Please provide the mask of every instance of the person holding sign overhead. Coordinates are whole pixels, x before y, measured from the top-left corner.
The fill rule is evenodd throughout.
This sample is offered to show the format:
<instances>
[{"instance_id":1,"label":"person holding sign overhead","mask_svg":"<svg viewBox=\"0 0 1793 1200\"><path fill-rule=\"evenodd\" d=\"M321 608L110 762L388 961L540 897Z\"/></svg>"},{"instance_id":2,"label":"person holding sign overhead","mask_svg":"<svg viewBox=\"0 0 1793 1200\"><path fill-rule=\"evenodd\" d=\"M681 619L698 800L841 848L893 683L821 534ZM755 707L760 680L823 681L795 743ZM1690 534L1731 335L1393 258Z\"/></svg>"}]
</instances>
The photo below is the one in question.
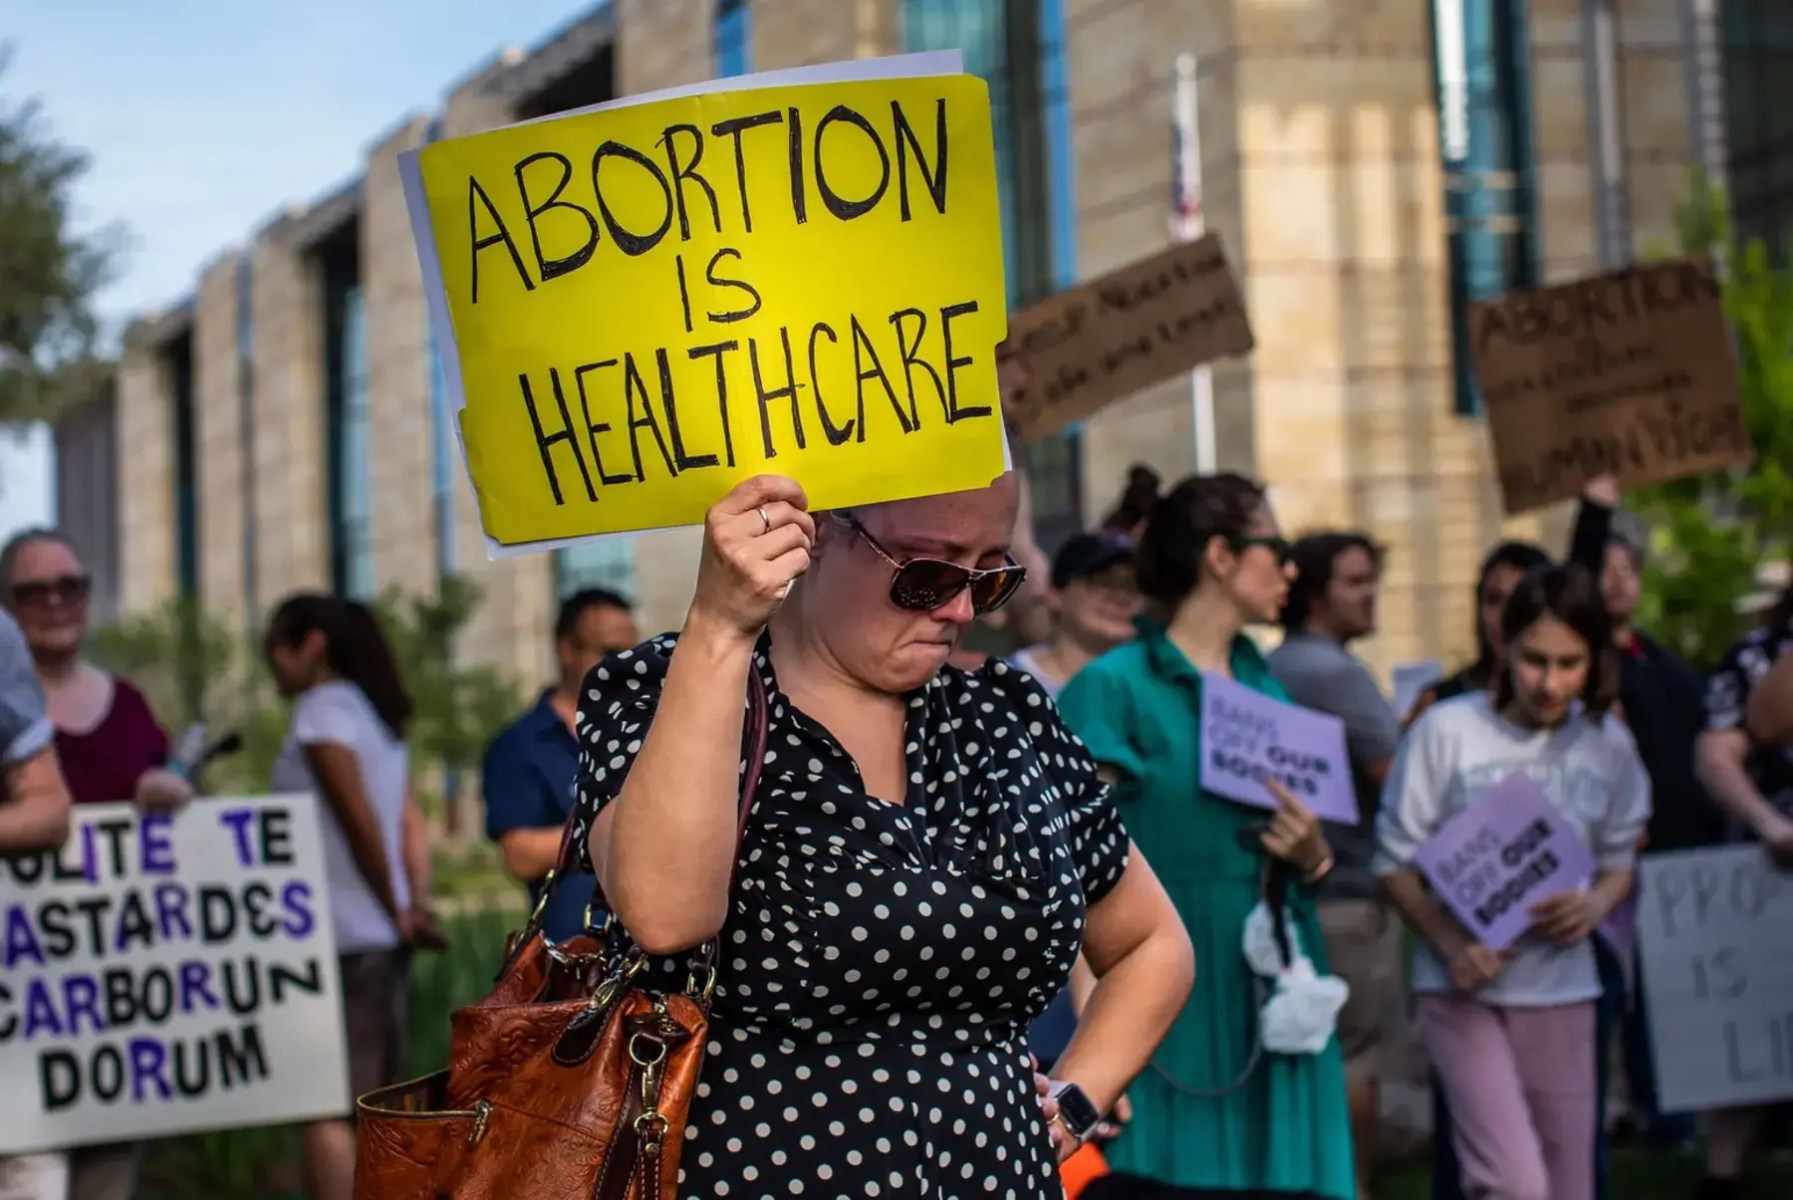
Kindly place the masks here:
<instances>
[{"instance_id":1,"label":"person holding sign overhead","mask_svg":"<svg viewBox=\"0 0 1793 1200\"><path fill-rule=\"evenodd\" d=\"M973 672L947 665L957 639L977 615L1000 608L1022 581L1009 553L1018 498L1012 473L981 489L811 515L803 489L787 478L758 475L734 487L708 513L695 593L682 630L605 659L581 688L579 802L572 825L621 927L673 988L686 979L686 951L716 938L720 948L705 1075L690 1109L680 1162L681 1195L990 1195L1041 1200L1062 1194L1056 1168L1093 1131L1170 1024L1193 979L1190 945L1162 888L1130 843L1094 765L1032 678L994 659ZM1080 949L1098 978L1081 1026L1048 1081L1029 1072L1026 1026L1063 986ZM766 751L740 843L736 835L749 688L769 697Z\"/></svg>"},{"instance_id":2,"label":"person holding sign overhead","mask_svg":"<svg viewBox=\"0 0 1793 1200\"><path fill-rule=\"evenodd\" d=\"M1477 691L1426 710L1404 741L1387 780L1377 830L1376 870L1386 895L1416 934L1412 970L1419 1031L1450 1105L1451 1133L1466 1195L1526 1200L1590 1200L1594 1196L1597 1119L1595 1012L1601 984L1590 939L1598 925L1630 892L1638 840L1650 813L1650 786L1628 732L1608 715L1618 692L1618 662L1601 596L1589 572L1572 565L1537 569L1523 577L1502 611L1498 634L1505 653L1492 692ZM1524 900L1531 916L1529 932L1510 947L1488 946L1445 908L1417 864L1422 849L1446 824L1516 773L1521 774L1590 846L1598 866L1591 885Z\"/></svg>"},{"instance_id":3,"label":"person holding sign overhead","mask_svg":"<svg viewBox=\"0 0 1793 1200\"><path fill-rule=\"evenodd\" d=\"M1343 1060L1337 1036L1326 1037L1318 1053L1277 1053L1260 1045L1263 990L1241 951L1249 917L1270 892L1279 895L1300 946L1323 975L1328 961L1312 888L1331 870L1333 854L1316 817L1272 779L1266 785L1279 804L1272 816L1204 789L1203 676L1210 673L1280 700L1287 698L1244 628L1277 621L1290 587L1288 549L1260 486L1236 474L1186 478L1152 508L1135 563L1140 591L1169 615L1167 623L1142 618L1139 639L1098 659L1070 681L1058 700L1066 721L1115 783L1120 812L1137 844L1166 870L1166 885L1202 966L1199 984L1151 1064L1129 1088L1133 1118L1107 1155L1115 1171L1197 1194L1302 1195L1354 1200L1357 1196Z\"/></svg>"}]
</instances>

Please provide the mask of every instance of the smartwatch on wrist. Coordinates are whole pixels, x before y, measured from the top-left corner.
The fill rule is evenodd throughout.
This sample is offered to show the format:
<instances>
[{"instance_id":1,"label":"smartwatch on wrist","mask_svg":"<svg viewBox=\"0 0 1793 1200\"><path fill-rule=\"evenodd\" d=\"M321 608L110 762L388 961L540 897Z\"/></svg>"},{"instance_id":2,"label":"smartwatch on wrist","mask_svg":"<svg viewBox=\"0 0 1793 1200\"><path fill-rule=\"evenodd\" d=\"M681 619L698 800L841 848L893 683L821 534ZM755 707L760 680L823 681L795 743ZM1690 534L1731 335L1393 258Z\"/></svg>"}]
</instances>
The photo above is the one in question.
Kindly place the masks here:
<instances>
[{"instance_id":1,"label":"smartwatch on wrist","mask_svg":"<svg viewBox=\"0 0 1793 1200\"><path fill-rule=\"evenodd\" d=\"M1080 1087L1073 1083L1063 1082L1052 1082L1047 1093L1059 1104L1059 1115L1066 1129L1081 1142L1088 1142L1101 1123L1102 1115Z\"/></svg>"}]
</instances>

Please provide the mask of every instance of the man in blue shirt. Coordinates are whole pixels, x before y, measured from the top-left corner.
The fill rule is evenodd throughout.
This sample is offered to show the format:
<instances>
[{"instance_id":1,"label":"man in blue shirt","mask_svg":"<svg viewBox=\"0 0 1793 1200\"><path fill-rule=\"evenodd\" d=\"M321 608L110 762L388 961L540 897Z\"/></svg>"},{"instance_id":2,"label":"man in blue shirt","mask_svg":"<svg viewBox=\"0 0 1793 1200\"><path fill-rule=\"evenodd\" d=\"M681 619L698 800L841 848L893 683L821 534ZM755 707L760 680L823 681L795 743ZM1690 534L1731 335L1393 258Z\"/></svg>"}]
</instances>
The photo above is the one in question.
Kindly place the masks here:
<instances>
[{"instance_id":1,"label":"man in blue shirt","mask_svg":"<svg viewBox=\"0 0 1793 1200\"><path fill-rule=\"evenodd\" d=\"M498 843L509 873L528 886L531 906L539 899L543 879L555 864L564 824L574 808L578 745L575 733L579 688L586 674L608 654L633 647L640 640L629 602L613 591L591 587L569 596L560 607L555 629L559 683L543 691L536 705L497 736L485 753L482 788L487 811L487 835ZM551 939L562 940L582 932L585 908L594 895L595 879L582 871L560 883L544 917L544 929Z\"/></svg>"}]
</instances>

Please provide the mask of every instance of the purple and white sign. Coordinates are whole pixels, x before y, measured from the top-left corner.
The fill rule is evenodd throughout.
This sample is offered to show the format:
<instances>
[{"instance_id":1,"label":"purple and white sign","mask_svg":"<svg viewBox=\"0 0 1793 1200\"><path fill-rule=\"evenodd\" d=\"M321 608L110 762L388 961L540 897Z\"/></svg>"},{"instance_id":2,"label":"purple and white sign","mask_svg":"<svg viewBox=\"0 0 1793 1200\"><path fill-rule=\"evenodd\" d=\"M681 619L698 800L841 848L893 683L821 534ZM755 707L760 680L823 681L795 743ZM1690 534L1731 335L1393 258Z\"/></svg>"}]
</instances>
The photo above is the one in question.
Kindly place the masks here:
<instances>
[{"instance_id":1,"label":"purple and white sign","mask_svg":"<svg viewBox=\"0 0 1793 1200\"><path fill-rule=\"evenodd\" d=\"M1471 934L1492 950L1504 950L1521 938L1532 923L1530 907L1549 896L1589 885L1597 865L1586 842L1527 777L1516 772L1488 790L1477 803L1449 820L1417 853L1414 861L1438 896Z\"/></svg>"},{"instance_id":2,"label":"purple and white sign","mask_svg":"<svg viewBox=\"0 0 1793 1200\"><path fill-rule=\"evenodd\" d=\"M244 1126L280 1124L341 1114L350 1094L317 799L305 794L264 797L215 797L189 804L177 814L141 814L124 804L77 805L68 842L60 852L0 858L0 1077L0 1155Z\"/></svg>"},{"instance_id":3,"label":"purple and white sign","mask_svg":"<svg viewBox=\"0 0 1793 1200\"><path fill-rule=\"evenodd\" d=\"M1241 803L1272 810L1278 807L1265 782L1274 778L1321 819L1354 826L1361 822L1347 754L1343 722L1334 716L1279 701L1222 676L1206 673L1202 676L1200 781L1202 788Z\"/></svg>"}]
</instances>

